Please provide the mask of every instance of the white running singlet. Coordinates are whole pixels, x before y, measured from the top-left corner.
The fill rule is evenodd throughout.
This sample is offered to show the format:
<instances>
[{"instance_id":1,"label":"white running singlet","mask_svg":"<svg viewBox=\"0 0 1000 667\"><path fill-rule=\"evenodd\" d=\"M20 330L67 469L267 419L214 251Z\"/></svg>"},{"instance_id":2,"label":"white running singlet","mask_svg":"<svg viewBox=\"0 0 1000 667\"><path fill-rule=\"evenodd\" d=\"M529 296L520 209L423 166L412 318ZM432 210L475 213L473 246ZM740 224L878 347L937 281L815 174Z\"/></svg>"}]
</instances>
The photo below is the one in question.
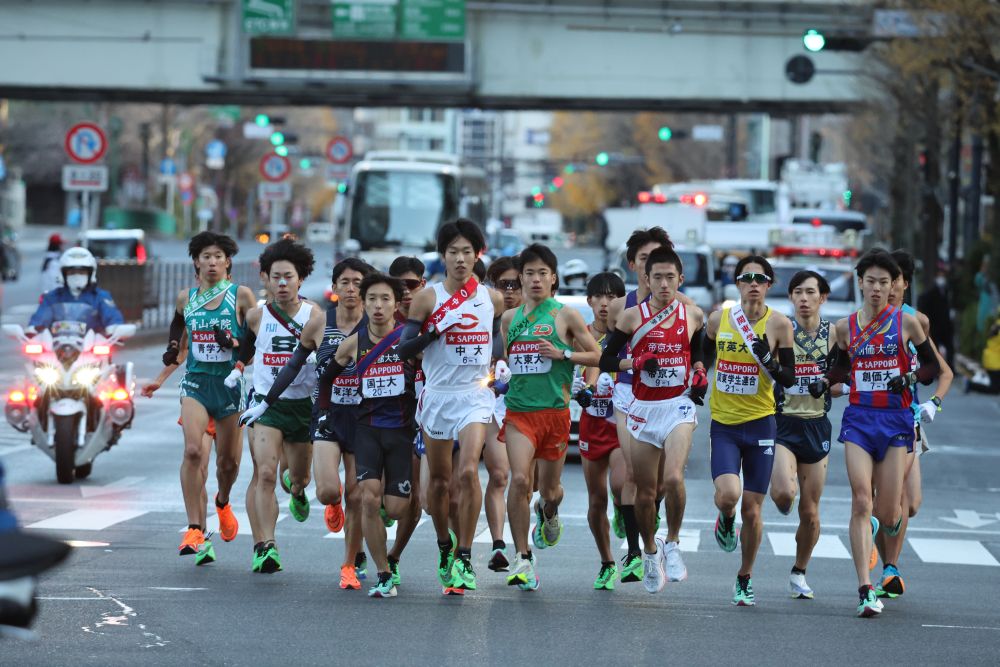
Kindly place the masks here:
<instances>
[{"instance_id":1,"label":"white running singlet","mask_svg":"<svg viewBox=\"0 0 1000 667\"><path fill-rule=\"evenodd\" d=\"M492 331L494 311L489 289L479 284L476 294L464 301L458 308L464 320L447 331L425 349L422 365L427 390L460 392L483 387L483 381L488 377L492 351ZM452 296L445 291L442 282L433 286L436 297L433 313Z\"/></svg>"},{"instance_id":2,"label":"white running singlet","mask_svg":"<svg viewBox=\"0 0 1000 667\"><path fill-rule=\"evenodd\" d=\"M299 342L298 338L289 331L284 324L273 316L269 309L264 306L256 340L256 348L253 366L253 387L256 394L265 395L270 389L276 376L290 361L293 353ZM310 397L316 383L315 356L311 355L292 383L280 396L285 399L300 399ZM293 319L298 325L299 332L308 321L313 307L311 304L303 302Z\"/></svg>"}]
</instances>

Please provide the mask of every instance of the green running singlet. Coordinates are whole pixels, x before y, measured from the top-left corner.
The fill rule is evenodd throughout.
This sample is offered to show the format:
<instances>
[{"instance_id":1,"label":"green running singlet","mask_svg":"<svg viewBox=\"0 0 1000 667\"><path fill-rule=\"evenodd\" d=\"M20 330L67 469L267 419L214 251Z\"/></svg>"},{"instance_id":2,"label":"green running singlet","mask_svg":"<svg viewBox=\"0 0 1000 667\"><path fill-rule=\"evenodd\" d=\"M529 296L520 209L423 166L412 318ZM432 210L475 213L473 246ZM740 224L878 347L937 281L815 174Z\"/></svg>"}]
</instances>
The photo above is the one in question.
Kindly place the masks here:
<instances>
[{"instance_id":1,"label":"green running singlet","mask_svg":"<svg viewBox=\"0 0 1000 667\"><path fill-rule=\"evenodd\" d=\"M563 306L553 298L548 298L540 304L529 314L525 314L525 305L519 307L509 327L507 348L509 365L512 375L505 401L508 410L519 412L527 412L546 409L564 409L568 408L574 368L573 362L565 359L553 360L539 355L539 342L546 339L556 348L562 350L571 349L556 333L556 315Z\"/></svg>"}]
</instances>

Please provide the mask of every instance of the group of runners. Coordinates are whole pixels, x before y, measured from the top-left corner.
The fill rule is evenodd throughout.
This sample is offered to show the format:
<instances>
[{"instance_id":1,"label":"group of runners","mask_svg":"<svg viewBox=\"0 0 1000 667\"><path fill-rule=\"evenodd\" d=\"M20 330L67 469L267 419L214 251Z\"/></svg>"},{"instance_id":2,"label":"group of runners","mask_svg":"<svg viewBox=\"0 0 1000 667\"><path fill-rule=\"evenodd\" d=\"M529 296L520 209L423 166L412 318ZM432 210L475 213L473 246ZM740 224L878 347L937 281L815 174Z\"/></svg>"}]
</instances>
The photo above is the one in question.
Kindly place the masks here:
<instances>
[{"instance_id":1,"label":"group of runners","mask_svg":"<svg viewBox=\"0 0 1000 667\"><path fill-rule=\"evenodd\" d=\"M143 390L150 396L187 355L180 410L185 442L181 479L189 526L178 551L200 565L216 560L206 522L208 457L215 441L218 490L214 500L222 540L233 541L240 529L228 500L241 462L241 426L248 427L253 470L245 501L254 543L252 571L269 574L282 569L275 533L278 485L289 494L289 513L300 522L309 518L308 487L313 478L329 531L346 531L339 587L358 590L369 573L363 540L376 568L371 597L393 597L400 583L399 560L424 510L431 516L438 546L437 575L445 595L477 589L471 551L483 502L493 544L487 566L524 591L539 588L537 552L560 544L561 479L570 433L570 400L580 404L579 446L589 498L588 519L601 563L594 589L613 590L617 582L641 582L651 594L688 576L679 546L686 501L684 474L698 420L696 409L710 391L711 466L717 509L715 541L727 553L742 548L732 604L755 605L751 577L763 530L762 507L769 490L779 511L789 514L798 496L797 554L788 580L792 597L813 598L804 575L820 533L819 506L833 431L827 414L835 397L850 395L840 432L852 491L851 550L858 577L859 617L882 612L880 597L896 597L905 591L898 567L905 522L919 509L921 422L932 421L951 383L951 372L928 338L927 319L902 302L914 265L906 253L871 250L854 267L863 305L838 323L820 317L830 286L821 274L803 269L786 286L795 313L791 319L764 304L775 276L766 258L750 255L738 261L733 276L741 298L732 306L706 314L683 294L684 267L664 229L635 231L627 243L627 261L639 279L632 292L615 273L598 273L586 285L592 321L556 298L559 280L556 255L538 243L481 271L485 242L479 226L463 218L441 226L436 245L445 269L444 281L425 286L423 264L414 257L398 257L383 274L355 257L338 262L332 273L335 302L325 313L297 293L315 265L310 249L288 238L269 245L259 258L266 298L259 304L250 289L227 280L237 245L226 236L204 231L189 242L199 286L179 293L161 376ZM922 404L916 399L917 385L937 381L936 394ZM610 543L611 532L628 543L619 565ZM484 495L478 472L482 458L489 476ZM505 519L514 543L511 551L503 540ZM399 521L391 549L385 529ZM661 504L666 522L665 540L659 536ZM871 580L880 553L884 572ZM608 520L609 488L614 519Z\"/></svg>"}]
</instances>

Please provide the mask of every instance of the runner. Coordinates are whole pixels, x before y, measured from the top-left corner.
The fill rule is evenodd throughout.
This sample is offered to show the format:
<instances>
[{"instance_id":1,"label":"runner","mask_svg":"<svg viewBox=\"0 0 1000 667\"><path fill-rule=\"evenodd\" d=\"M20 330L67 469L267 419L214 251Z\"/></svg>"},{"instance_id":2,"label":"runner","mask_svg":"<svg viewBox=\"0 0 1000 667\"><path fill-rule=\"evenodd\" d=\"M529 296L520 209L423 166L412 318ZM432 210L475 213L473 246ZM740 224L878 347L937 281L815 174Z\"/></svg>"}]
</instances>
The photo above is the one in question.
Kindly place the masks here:
<instances>
[{"instance_id":1,"label":"runner","mask_svg":"<svg viewBox=\"0 0 1000 667\"><path fill-rule=\"evenodd\" d=\"M928 401L921 403L917 396L917 386L911 386L913 397L912 407L916 430L914 452L908 453L901 505L903 518L900 533L895 536L888 536L884 530L876 536L877 550L882 554L883 572L875 591L879 598L894 598L904 594L905 586L898 569L898 565L909 520L917 514L922 500L920 458L921 454L927 450L926 424L933 422L937 412L941 410L942 401L950 389L954 375L952 370L932 340L932 344L940 369L934 393ZM913 255L904 250L896 250L891 253L901 270L901 276L894 281L889 300L890 304L917 318L925 334L930 338L930 322L927 316L905 303L905 294L912 282L915 265ZM911 343L909 352L912 360L915 356L915 349Z\"/></svg>"},{"instance_id":2,"label":"runner","mask_svg":"<svg viewBox=\"0 0 1000 667\"><path fill-rule=\"evenodd\" d=\"M833 365L824 377L810 384L810 393L817 398L828 387L851 377L850 403L845 411L838 441L845 443L845 458L852 491L852 512L850 522L851 549L859 584L858 616L870 617L882 612L882 603L877 597L870 580L872 539L882 524L890 535L898 535L902 524L901 502L907 451L913 448L914 430L910 385L914 379L928 385L938 373L939 366L931 345L916 318L888 304L893 282L900 276L899 266L886 251L874 248L861 257L855 269L864 304L858 312L837 322L837 343ZM915 373L910 370L909 343L914 344L921 366Z\"/></svg>"},{"instance_id":3,"label":"runner","mask_svg":"<svg viewBox=\"0 0 1000 667\"><path fill-rule=\"evenodd\" d=\"M238 474L242 450L241 433L237 420L243 398L239 390L226 387L223 380L235 366L233 339L241 334L247 312L254 307L253 293L249 288L232 284L227 277L238 246L230 237L206 231L195 235L189 243L189 251L200 283L199 287L181 290L177 297L175 317L171 325L167 349L163 357L164 366L169 366L177 362L185 327L188 333L188 356L186 360L186 373L181 383L182 408L181 412L185 443L184 456L181 468L181 484L189 525L179 549L180 555L197 554L195 561L198 565L215 561L214 549L205 534L203 495L205 486L203 440L210 418L216 422L216 469L218 491L214 499L223 541L232 541L238 533L238 522L230 506L229 495Z\"/></svg>"},{"instance_id":4,"label":"runner","mask_svg":"<svg viewBox=\"0 0 1000 667\"><path fill-rule=\"evenodd\" d=\"M643 583L649 593L661 591L668 577L673 581L682 581L688 575L679 551L679 533L686 503L683 474L697 421L694 401L701 405L708 386L701 347L704 316L698 306L681 304L676 297L683 282L683 265L678 255L670 248L660 247L650 253L642 270L650 291L650 299L626 310L618 319L615 331L610 335L601 360L601 371L616 372L624 366L638 373L638 380L632 383L634 398L629 407L627 421L636 490L635 512L643 544ZM665 475L667 494L667 544L656 536L656 494L659 473ZM632 359L621 361L619 356L628 341Z\"/></svg>"},{"instance_id":5,"label":"runner","mask_svg":"<svg viewBox=\"0 0 1000 667\"><path fill-rule=\"evenodd\" d=\"M557 545L564 529L557 510L563 498L561 478L570 431L569 400L573 377L573 363L596 367L601 353L578 310L565 307L552 296L558 285L557 258L545 245L533 244L522 250L518 260L525 302L519 308L504 312L501 324L512 376L506 398L507 411L499 437L505 440L511 468L511 486L507 501L511 532L518 555L507 579L508 585L517 585L523 590L536 590L539 584L533 555L528 542L530 519L529 501L533 490L533 467L537 459L537 484L540 498L533 504L536 524L531 536L534 546L541 550Z\"/></svg>"},{"instance_id":6,"label":"runner","mask_svg":"<svg viewBox=\"0 0 1000 667\"><path fill-rule=\"evenodd\" d=\"M498 572L509 572L510 561L506 552L507 547L504 537L504 528L506 521L506 502L505 495L510 475L510 467L505 443L499 440L499 434L504 422L506 411L505 397L506 385L501 385L503 392L496 395L493 417L487 429L487 436L484 452L484 460L489 478L484 496L485 511L492 542L492 554L488 565L489 569ZM490 285L502 295L504 311L516 308L523 302L521 284L518 271L511 257L501 257L490 264L487 274Z\"/></svg>"},{"instance_id":7,"label":"runner","mask_svg":"<svg viewBox=\"0 0 1000 667\"><path fill-rule=\"evenodd\" d=\"M482 503L478 466L495 401L493 392L488 386L491 357L500 357L499 318L494 316L502 307L502 297L481 284L472 273L473 266L486 245L479 226L465 218L442 226L438 233L437 248L446 268L445 280L419 292L413 299L399 350L401 358L412 359L424 349L423 366L425 385L418 400L417 417L423 432L430 479L427 502L436 532L439 551L438 577L446 593L476 589L476 577L471 561L471 548ZM452 454L455 439L460 442L458 471L460 492L457 546L449 532L448 518L451 501Z\"/></svg>"},{"instance_id":8,"label":"runner","mask_svg":"<svg viewBox=\"0 0 1000 667\"><path fill-rule=\"evenodd\" d=\"M595 590L613 590L619 572L610 543L607 513L608 486L610 482L615 515L620 517L618 508L625 479L625 466L618 440L613 407L611 403L614 384L613 374L601 373L598 369L578 367L582 373L574 377L573 393L583 410L580 417L578 444L584 476L588 491L588 522L601 559L601 566L594 584ZM588 328L600 347L606 343L608 311L612 301L625 295L625 285L615 273L606 272L594 275L587 284L587 301L595 318Z\"/></svg>"},{"instance_id":9,"label":"runner","mask_svg":"<svg viewBox=\"0 0 1000 667\"><path fill-rule=\"evenodd\" d=\"M235 386L242 374L243 364L252 359L254 393L251 406L241 415L241 425L254 425L251 449L256 469L255 483L247 492L252 495L256 511L251 517L255 551L251 571L268 574L282 570L279 552L275 543L275 530L278 514L275 490L279 477L279 456L282 451L287 462L290 492L289 512L296 521L303 522L308 518L310 506L305 490L310 480L309 471L312 460L312 446L308 427L312 410L312 393L316 385L315 364L305 363L287 387L274 392L275 379L291 358L306 325L319 328L325 319L322 312L311 304L300 300L298 291L302 283L312 272L314 264L313 254L308 248L289 239L283 239L266 248L259 260L261 269L267 276L268 291L275 296L273 302L250 310L244 335L240 340L239 361L226 382Z\"/></svg>"},{"instance_id":10,"label":"runner","mask_svg":"<svg viewBox=\"0 0 1000 667\"><path fill-rule=\"evenodd\" d=\"M716 370L710 401L712 420L710 433L712 474L715 487L715 502L720 512L715 524L715 539L724 551L733 552L742 541L742 561L734 588L733 605L752 607L755 603L751 575L762 535L762 505L766 496L774 459L775 413L774 382L790 388L795 381L792 325L788 318L765 306L765 298L774 279L773 269L765 258L752 255L738 261L733 276L740 293L740 303L709 315L706 333L708 345L717 350ZM741 498L742 533L735 528L736 508Z\"/></svg>"},{"instance_id":11,"label":"runner","mask_svg":"<svg viewBox=\"0 0 1000 667\"><path fill-rule=\"evenodd\" d=\"M788 295L796 313L792 321L795 364L795 384L786 390L777 387L776 444L771 481L771 497L780 512L786 515L790 513L799 489L801 493L798 509L799 525L796 534L796 556L790 575L789 587L793 598L813 599L814 595L805 578L806 569L820 534L819 501L825 484L832 431L832 426L827 415L831 406L831 397L842 395L842 386L838 385L817 399L809 395L808 386L826 370L826 360L837 341L836 331L831 322L821 319L820 311L831 290L828 281L816 271L804 270L795 274L788 283Z\"/></svg>"}]
</instances>

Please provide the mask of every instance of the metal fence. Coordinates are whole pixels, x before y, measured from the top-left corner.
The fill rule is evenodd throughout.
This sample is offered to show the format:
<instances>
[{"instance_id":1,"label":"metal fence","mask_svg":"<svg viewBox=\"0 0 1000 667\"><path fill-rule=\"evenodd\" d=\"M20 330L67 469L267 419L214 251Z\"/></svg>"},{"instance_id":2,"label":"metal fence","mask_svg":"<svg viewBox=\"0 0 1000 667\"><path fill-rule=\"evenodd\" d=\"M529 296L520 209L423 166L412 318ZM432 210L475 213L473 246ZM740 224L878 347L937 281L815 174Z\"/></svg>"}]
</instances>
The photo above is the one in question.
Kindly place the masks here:
<instances>
[{"instance_id":1,"label":"metal fence","mask_svg":"<svg viewBox=\"0 0 1000 667\"><path fill-rule=\"evenodd\" d=\"M167 329L172 321L178 293L182 289L195 287L197 283L192 263L188 261L178 262L166 262L152 261L141 264L134 261L102 261L98 264L98 284L111 293L126 321L140 324L143 330ZM258 264L254 262L234 262L232 269L232 282L249 286L256 291L260 282Z\"/></svg>"}]
</instances>

